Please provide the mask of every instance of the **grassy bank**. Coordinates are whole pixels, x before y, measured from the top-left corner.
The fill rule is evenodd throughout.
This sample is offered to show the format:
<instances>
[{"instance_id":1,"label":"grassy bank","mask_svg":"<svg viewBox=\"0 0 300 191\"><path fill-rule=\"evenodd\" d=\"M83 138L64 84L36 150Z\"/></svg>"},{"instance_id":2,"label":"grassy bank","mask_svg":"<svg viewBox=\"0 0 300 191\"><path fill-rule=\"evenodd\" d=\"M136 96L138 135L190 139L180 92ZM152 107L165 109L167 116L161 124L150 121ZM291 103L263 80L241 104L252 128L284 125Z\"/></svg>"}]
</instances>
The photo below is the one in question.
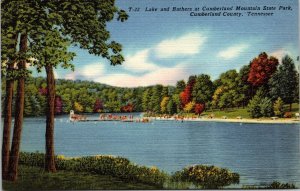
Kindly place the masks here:
<instances>
[{"instance_id":1,"label":"grassy bank","mask_svg":"<svg viewBox=\"0 0 300 191\"><path fill-rule=\"evenodd\" d=\"M6 181L3 181L3 190L14 190L18 191L27 190L82 190L100 190L107 189L111 190L124 189L160 189L156 186L135 182L127 182L118 178L113 177L108 175L101 175L93 174L86 172L79 172L65 171L61 170L56 173L49 173L45 172L42 168L30 166L20 165L19 168L19 173L17 182L14 183Z\"/></svg>"},{"instance_id":2,"label":"grassy bank","mask_svg":"<svg viewBox=\"0 0 300 191\"><path fill-rule=\"evenodd\" d=\"M162 188L169 175L155 167L148 168L150 167L142 166L138 165L131 162L126 158L107 155L102 155L71 158L65 157L61 155L55 156L56 169L60 171L67 171L74 172L89 173L97 175L106 175L118 178L126 182L137 182L149 185L152 185L158 188ZM20 157L19 164L23 165L44 168L44 153L33 153L21 152Z\"/></svg>"},{"instance_id":3,"label":"grassy bank","mask_svg":"<svg viewBox=\"0 0 300 191\"><path fill-rule=\"evenodd\" d=\"M3 189L6 190L79 190L117 190L121 189L126 190L183 189L195 188L204 189L220 189L233 184L239 184L239 173L232 172L228 169L214 166L200 165L196 165L188 166L172 174L168 174L154 167L150 167L140 166L132 163L126 158L102 155L74 158L68 158L61 156L56 156L56 166L58 171L55 173L49 173L44 170L44 154L40 153L26 153L22 152L20 155L18 179L14 182L3 181ZM274 182L272 184L262 187L258 187L250 186L246 187L240 185L241 188L249 188L253 189L268 188L276 188L280 189L295 188L293 184Z\"/></svg>"},{"instance_id":4,"label":"grassy bank","mask_svg":"<svg viewBox=\"0 0 300 191\"><path fill-rule=\"evenodd\" d=\"M251 119L250 114L249 116L248 108L244 107L246 108L231 108L224 110L215 110L211 111L211 110L205 112L201 115L209 115L213 114L216 118L221 118L224 116L226 116L228 118L235 118L239 116L246 119ZM293 103L292 106L292 111L291 111L293 116L297 113L299 112L299 104L297 103ZM284 107L284 111L289 111L289 105L285 105Z\"/></svg>"}]
</instances>

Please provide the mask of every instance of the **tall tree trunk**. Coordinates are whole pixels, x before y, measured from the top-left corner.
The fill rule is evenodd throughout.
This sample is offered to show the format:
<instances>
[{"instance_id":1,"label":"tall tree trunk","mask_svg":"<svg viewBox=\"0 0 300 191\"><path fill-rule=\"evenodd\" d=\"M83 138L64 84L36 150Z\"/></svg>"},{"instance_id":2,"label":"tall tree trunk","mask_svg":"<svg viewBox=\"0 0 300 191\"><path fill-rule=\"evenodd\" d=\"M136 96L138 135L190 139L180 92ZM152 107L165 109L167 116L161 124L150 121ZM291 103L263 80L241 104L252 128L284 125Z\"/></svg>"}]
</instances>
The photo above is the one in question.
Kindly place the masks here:
<instances>
[{"instance_id":1,"label":"tall tree trunk","mask_svg":"<svg viewBox=\"0 0 300 191\"><path fill-rule=\"evenodd\" d=\"M3 132L2 153L2 175L3 179L7 179L8 175L9 162L10 146L11 124L12 126L12 109L14 84L14 80L12 79L6 79L6 91L3 114L4 121L3 128ZM14 34L12 38L14 41L10 48L16 50L16 47L18 39L18 35ZM15 63L8 63L8 66L7 71L8 73L12 71Z\"/></svg>"},{"instance_id":2,"label":"tall tree trunk","mask_svg":"<svg viewBox=\"0 0 300 191\"><path fill-rule=\"evenodd\" d=\"M292 103L290 103L289 108L290 113L292 110Z\"/></svg>"},{"instance_id":3,"label":"tall tree trunk","mask_svg":"<svg viewBox=\"0 0 300 191\"><path fill-rule=\"evenodd\" d=\"M50 63L46 65L47 83L47 99L46 120L46 132L45 137L46 141L46 145L45 166L45 170L51 172L56 172L55 162L54 147L54 122L55 102L55 81L54 77L53 68Z\"/></svg>"},{"instance_id":4,"label":"tall tree trunk","mask_svg":"<svg viewBox=\"0 0 300 191\"><path fill-rule=\"evenodd\" d=\"M10 144L10 140L12 117L12 108L13 96L14 80L12 80L8 79L6 82L6 95L4 105L4 115L3 134L2 153L2 175L3 179L7 179L8 170L9 166L9 158Z\"/></svg>"},{"instance_id":5,"label":"tall tree trunk","mask_svg":"<svg viewBox=\"0 0 300 191\"><path fill-rule=\"evenodd\" d=\"M8 179L14 182L17 178L17 172L19 157L19 152L21 139L21 135L23 122L24 102L25 94L25 77L19 77L18 81L17 94L15 108L15 119L13 135L12 146L9 161L9 168ZM27 49L27 34L23 34L21 35L20 44L20 51L21 53L25 53ZM26 69L26 60L22 60L18 63L18 67L21 71L22 70Z\"/></svg>"}]
</instances>

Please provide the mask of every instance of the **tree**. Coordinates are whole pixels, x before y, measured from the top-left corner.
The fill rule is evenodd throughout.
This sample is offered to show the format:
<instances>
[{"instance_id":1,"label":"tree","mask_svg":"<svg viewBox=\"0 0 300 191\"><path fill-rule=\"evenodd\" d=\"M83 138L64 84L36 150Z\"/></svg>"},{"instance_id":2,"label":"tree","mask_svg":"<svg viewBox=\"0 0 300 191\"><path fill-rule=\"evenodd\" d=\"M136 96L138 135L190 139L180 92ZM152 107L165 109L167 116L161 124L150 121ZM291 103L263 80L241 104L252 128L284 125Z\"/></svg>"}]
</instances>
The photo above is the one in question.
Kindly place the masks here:
<instances>
[{"instance_id":1,"label":"tree","mask_svg":"<svg viewBox=\"0 0 300 191\"><path fill-rule=\"evenodd\" d=\"M13 102L13 95L15 75L16 70L15 65L18 60L18 53L16 49L18 42L18 31L15 30L18 28L17 21L17 13L16 15L17 7L17 3L13 3L7 0L3 0L1 3L1 72L6 82L5 98L3 114L4 121L3 124L3 132L2 155L2 175L3 179L9 179L8 174L9 170L10 140L12 120Z\"/></svg>"},{"instance_id":2,"label":"tree","mask_svg":"<svg viewBox=\"0 0 300 191\"><path fill-rule=\"evenodd\" d=\"M74 108L76 112L83 112L83 107L79 102L75 102L74 104Z\"/></svg>"},{"instance_id":3,"label":"tree","mask_svg":"<svg viewBox=\"0 0 300 191\"><path fill-rule=\"evenodd\" d=\"M121 106L121 111L124 112L132 112L134 109L134 105L130 103L128 103L128 104L122 107Z\"/></svg>"},{"instance_id":4,"label":"tree","mask_svg":"<svg viewBox=\"0 0 300 191\"><path fill-rule=\"evenodd\" d=\"M25 116L29 116L33 115L33 111L30 101L30 97L26 96L24 100L24 114Z\"/></svg>"},{"instance_id":5,"label":"tree","mask_svg":"<svg viewBox=\"0 0 300 191\"><path fill-rule=\"evenodd\" d=\"M264 85L268 83L268 81L276 70L278 63L278 59L277 59L274 57L268 57L268 56L264 51L263 53L259 54L259 56L253 59L250 64L250 69L248 78L248 82L251 83L252 86L257 87Z\"/></svg>"},{"instance_id":6,"label":"tree","mask_svg":"<svg viewBox=\"0 0 300 191\"><path fill-rule=\"evenodd\" d=\"M248 112L250 112L250 116L253 118L257 118L262 117L260 106L260 102L263 97L262 93L259 89L256 93L256 95L249 101L248 108Z\"/></svg>"},{"instance_id":7,"label":"tree","mask_svg":"<svg viewBox=\"0 0 300 191\"><path fill-rule=\"evenodd\" d=\"M235 71L237 70L230 70L223 73L220 76L220 83L219 81L220 86L218 87L214 93L212 103L213 106L217 107L222 109L230 107L237 107L241 105L244 99L244 94L242 94L241 88L239 85L240 81L239 74Z\"/></svg>"},{"instance_id":8,"label":"tree","mask_svg":"<svg viewBox=\"0 0 300 191\"><path fill-rule=\"evenodd\" d=\"M150 109L149 104L151 97L150 93L150 89L146 89L143 93L142 100L142 107L143 111L149 111Z\"/></svg>"},{"instance_id":9,"label":"tree","mask_svg":"<svg viewBox=\"0 0 300 191\"><path fill-rule=\"evenodd\" d=\"M277 116L282 117L284 113L283 109L284 103L280 97L274 102L273 108L274 112L274 114Z\"/></svg>"},{"instance_id":10,"label":"tree","mask_svg":"<svg viewBox=\"0 0 300 191\"><path fill-rule=\"evenodd\" d=\"M264 98L260 100L260 109L261 115L265 117L269 117L273 115L273 105L271 99L267 97L264 97Z\"/></svg>"},{"instance_id":11,"label":"tree","mask_svg":"<svg viewBox=\"0 0 300 191\"><path fill-rule=\"evenodd\" d=\"M192 101L190 102L189 103L185 105L184 110L186 113L190 113L194 108L195 104L196 103Z\"/></svg>"},{"instance_id":12,"label":"tree","mask_svg":"<svg viewBox=\"0 0 300 191\"><path fill-rule=\"evenodd\" d=\"M191 101L191 96L190 96L191 94L190 87L187 87L184 91L179 94L180 98L180 100L182 108Z\"/></svg>"},{"instance_id":13,"label":"tree","mask_svg":"<svg viewBox=\"0 0 300 191\"><path fill-rule=\"evenodd\" d=\"M196 103L198 104L195 104L194 110L195 114L201 115L200 114L205 110L205 106L206 105L202 104Z\"/></svg>"},{"instance_id":14,"label":"tree","mask_svg":"<svg viewBox=\"0 0 300 191\"><path fill-rule=\"evenodd\" d=\"M172 97L171 101L172 100L173 100L176 107L176 111L173 113L179 113L181 111L182 107L179 94L173 94Z\"/></svg>"},{"instance_id":15,"label":"tree","mask_svg":"<svg viewBox=\"0 0 300 191\"><path fill-rule=\"evenodd\" d=\"M170 99L169 97L163 97L163 98L160 104L161 109L161 113L163 113L163 114L167 112L167 105Z\"/></svg>"},{"instance_id":16,"label":"tree","mask_svg":"<svg viewBox=\"0 0 300 191\"><path fill-rule=\"evenodd\" d=\"M42 10L43 12L39 16L43 15L45 20L41 20L49 25L37 31L36 35L31 35L31 37L37 45L36 47L43 47L46 49L43 55L45 59L38 67L45 66L47 77L48 99L48 106L46 126L46 153L45 157L46 161L46 170L48 171L55 172L54 149L54 115L55 93L55 82L53 73L53 69L57 64L62 63L65 68L70 66L69 61L74 55L68 52L66 48L68 41L78 45L79 44L80 48L87 49L89 53L104 57L110 61L111 65L121 64L124 60L123 56L120 53L122 49L121 45L114 41L108 42L109 36L109 31L106 30L106 23L112 20L115 14L118 13L118 20L125 21L128 17L125 11L121 10L114 6L114 1L107 2L99 1L66 1L47 1L43 4L42 2L40 6L45 6ZM42 35L39 34L43 31Z\"/></svg>"},{"instance_id":17,"label":"tree","mask_svg":"<svg viewBox=\"0 0 300 191\"><path fill-rule=\"evenodd\" d=\"M269 82L270 90L270 94L271 96L274 100L280 97L285 103L290 104L290 110L291 112L291 108L293 101L294 103L294 98L297 93L298 73L295 68L294 60L287 55L282 59L282 64L280 64L278 69L274 74L270 80Z\"/></svg>"},{"instance_id":18,"label":"tree","mask_svg":"<svg viewBox=\"0 0 300 191\"><path fill-rule=\"evenodd\" d=\"M97 99L94 104L93 111L94 112L101 112L103 109L103 104L101 100L99 99Z\"/></svg>"},{"instance_id":19,"label":"tree","mask_svg":"<svg viewBox=\"0 0 300 191\"><path fill-rule=\"evenodd\" d=\"M17 170L19 158L20 143L23 121L24 108L25 94L25 76L27 75L21 75L18 79L18 80L16 103L14 129L13 134L12 145L10 154L9 159L9 170L8 179L14 181L17 179ZM27 49L27 34L25 33L26 34L21 34L20 47L20 52L25 53L26 53ZM26 71L26 59L21 59L18 64L18 67L20 71Z\"/></svg>"},{"instance_id":20,"label":"tree","mask_svg":"<svg viewBox=\"0 0 300 191\"><path fill-rule=\"evenodd\" d=\"M241 100L243 107L246 106L251 98L252 93L251 90L251 85L248 81L248 77L250 69L250 65L246 65L242 67L239 72L239 80L238 84L240 92L240 93L242 96L242 100Z\"/></svg>"},{"instance_id":21,"label":"tree","mask_svg":"<svg viewBox=\"0 0 300 191\"><path fill-rule=\"evenodd\" d=\"M54 150L54 122L56 93L55 92L55 80L54 75L53 68L60 64L65 69L70 67L73 68L72 64L70 62L76 54L68 51L68 45L70 44L68 40L61 37L61 34L56 30L48 30L35 31L37 32L30 35L33 40L31 47L33 54L34 52L34 57L38 60L36 65L39 72L43 66L46 70L47 92L47 96L46 119L46 151L45 158L46 170L52 172L56 171L55 165Z\"/></svg>"},{"instance_id":22,"label":"tree","mask_svg":"<svg viewBox=\"0 0 300 191\"><path fill-rule=\"evenodd\" d=\"M172 100L174 99L169 99L169 101L168 101L166 109L167 109L167 113L171 115L175 114L177 111L176 103Z\"/></svg>"},{"instance_id":23,"label":"tree","mask_svg":"<svg viewBox=\"0 0 300 191\"><path fill-rule=\"evenodd\" d=\"M253 118L265 117L269 117L273 115L273 105L271 99L265 96L263 91L264 90L260 89L256 92L256 94L250 101L248 105L248 111L250 112L250 116Z\"/></svg>"},{"instance_id":24,"label":"tree","mask_svg":"<svg viewBox=\"0 0 300 191\"><path fill-rule=\"evenodd\" d=\"M193 87L192 93L193 101L195 101L197 103L205 103L211 101L213 93L213 84L211 80L210 81L210 76L204 74L200 74L202 75L197 76L195 83Z\"/></svg>"},{"instance_id":25,"label":"tree","mask_svg":"<svg viewBox=\"0 0 300 191\"><path fill-rule=\"evenodd\" d=\"M179 94L180 93L185 89L186 85L185 81L183 80L179 80L181 81L177 81L176 86L175 93Z\"/></svg>"},{"instance_id":26,"label":"tree","mask_svg":"<svg viewBox=\"0 0 300 191\"><path fill-rule=\"evenodd\" d=\"M55 98L55 114L62 114L63 112L63 102L61 97L56 95Z\"/></svg>"},{"instance_id":27,"label":"tree","mask_svg":"<svg viewBox=\"0 0 300 191\"><path fill-rule=\"evenodd\" d=\"M218 108L219 106L219 104L220 98L224 91L224 87L223 86L219 86L215 91L212 98L212 104L213 106Z\"/></svg>"},{"instance_id":28,"label":"tree","mask_svg":"<svg viewBox=\"0 0 300 191\"><path fill-rule=\"evenodd\" d=\"M152 107L152 111L156 113L160 113L161 112L160 105L160 104L162 100L161 94L163 89L163 86L161 85L155 85L152 89L152 95L150 100Z\"/></svg>"},{"instance_id":29,"label":"tree","mask_svg":"<svg viewBox=\"0 0 300 191\"><path fill-rule=\"evenodd\" d=\"M194 85L196 81L196 76L190 76L188 80L188 82L185 88L179 95L180 95L180 99L182 108L184 108L186 104L187 104L192 101L192 93Z\"/></svg>"}]
</instances>

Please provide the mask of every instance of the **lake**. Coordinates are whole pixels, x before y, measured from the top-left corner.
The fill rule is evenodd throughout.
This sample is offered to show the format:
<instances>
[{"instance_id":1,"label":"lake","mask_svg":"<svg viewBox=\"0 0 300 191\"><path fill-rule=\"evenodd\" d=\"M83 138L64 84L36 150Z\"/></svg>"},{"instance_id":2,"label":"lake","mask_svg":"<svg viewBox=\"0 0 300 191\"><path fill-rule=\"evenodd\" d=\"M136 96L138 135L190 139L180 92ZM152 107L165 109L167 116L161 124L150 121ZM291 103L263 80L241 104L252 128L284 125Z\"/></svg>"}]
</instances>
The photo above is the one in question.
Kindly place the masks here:
<instances>
[{"instance_id":1,"label":"lake","mask_svg":"<svg viewBox=\"0 0 300 191\"><path fill-rule=\"evenodd\" d=\"M161 169L170 173L179 170L188 165L199 164L203 164L214 165L227 168L240 174L241 178L240 186L245 185L257 185L266 183L270 183L275 180L282 182L288 182L293 183L300 188L300 173L299 124L249 124L214 122L197 122L161 121L154 121L147 123L103 122L69 122L68 115L57 117L55 123L55 153L67 156L78 156L104 154L121 156L129 159L133 162L141 165L156 166ZM45 145L45 118L25 118L22 138L21 151L39 151L44 152ZM98 115L92 115L91 117L98 117Z\"/></svg>"}]
</instances>

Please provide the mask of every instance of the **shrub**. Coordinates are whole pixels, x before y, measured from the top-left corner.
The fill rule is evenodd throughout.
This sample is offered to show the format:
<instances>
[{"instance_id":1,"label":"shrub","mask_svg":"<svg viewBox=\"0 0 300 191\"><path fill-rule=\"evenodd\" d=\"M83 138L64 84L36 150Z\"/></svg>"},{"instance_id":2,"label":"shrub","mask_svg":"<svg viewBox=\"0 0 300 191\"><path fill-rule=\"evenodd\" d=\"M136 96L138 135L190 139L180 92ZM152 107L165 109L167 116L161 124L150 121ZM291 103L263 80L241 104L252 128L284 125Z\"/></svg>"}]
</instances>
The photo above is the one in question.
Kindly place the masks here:
<instances>
[{"instance_id":1,"label":"shrub","mask_svg":"<svg viewBox=\"0 0 300 191\"><path fill-rule=\"evenodd\" d=\"M164 183L167 179L168 175L155 167L150 168L143 166L139 166L130 162L127 158L117 157L106 155L101 155L84 157L76 158L67 158L62 155L55 156L56 166L58 170L63 170L81 172L88 172L96 174L105 175L109 175L123 179L129 181L139 182L157 186L162 187ZM33 166L44 167L44 154L40 153L33 153L21 152L19 162L21 164Z\"/></svg>"},{"instance_id":2,"label":"shrub","mask_svg":"<svg viewBox=\"0 0 300 191\"><path fill-rule=\"evenodd\" d=\"M255 96L249 101L248 108L248 112L250 112L250 116L253 118L265 117L269 117L272 116L273 112L273 105L271 100L263 95L263 91L262 90L258 90Z\"/></svg>"},{"instance_id":3,"label":"shrub","mask_svg":"<svg viewBox=\"0 0 300 191\"><path fill-rule=\"evenodd\" d=\"M273 182L268 186L264 187L267 189L296 189L296 186L293 184L286 183L282 183L275 181Z\"/></svg>"},{"instance_id":4,"label":"shrub","mask_svg":"<svg viewBox=\"0 0 300 191\"><path fill-rule=\"evenodd\" d=\"M249 101L248 108L248 112L250 112L250 116L253 118L257 118L262 117L260 110L260 101L262 98L262 93L259 89L258 91L254 97Z\"/></svg>"},{"instance_id":5,"label":"shrub","mask_svg":"<svg viewBox=\"0 0 300 191\"><path fill-rule=\"evenodd\" d=\"M227 186L231 184L239 184L239 174L230 172L230 171L226 169L213 166L195 165L196 166L185 167L183 170L175 172L171 179L174 182L179 182L179 181L192 183L196 186L200 186L201 188L210 189L223 188L221 187Z\"/></svg>"},{"instance_id":6,"label":"shrub","mask_svg":"<svg viewBox=\"0 0 300 191\"><path fill-rule=\"evenodd\" d=\"M260 101L260 109L261 115L265 117L269 117L273 115L273 105L271 99L270 99L266 97L264 98Z\"/></svg>"},{"instance_id":7,"label":"shrub","mask_svg":"<svg viewBox=\"0 0 300 191\"><path fill-rule=\"evenodd\" d=\"M290 112L285 112L284 114L284 118L292 118L292 113Z\"/></svg>"},{"instance_id":8,"label":"shrub","mask_svg":"<svg viewBox=\"0 0 300 191\"><path fill-rule=\"evenodd\" d=\"M280 97L275 101L275 102L273 106L274 112L275 115L281 117L283 116L283 109L284 103Z\"/></svg>"}]
</instances>

